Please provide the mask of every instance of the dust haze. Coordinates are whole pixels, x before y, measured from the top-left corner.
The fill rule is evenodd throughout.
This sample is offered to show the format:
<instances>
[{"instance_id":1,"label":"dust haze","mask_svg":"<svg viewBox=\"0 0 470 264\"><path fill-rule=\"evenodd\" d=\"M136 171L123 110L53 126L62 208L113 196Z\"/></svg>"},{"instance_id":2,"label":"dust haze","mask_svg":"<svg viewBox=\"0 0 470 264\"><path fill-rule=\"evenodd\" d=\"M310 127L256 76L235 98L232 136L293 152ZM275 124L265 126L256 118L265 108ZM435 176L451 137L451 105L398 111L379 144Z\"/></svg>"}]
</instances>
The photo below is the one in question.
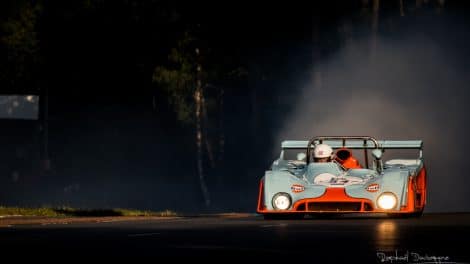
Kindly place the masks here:
<instances>
[{"instance_id":1,"label":"dust haze","mask_svg":"<svg viewBox=\"0 0 470 264\"><path fill-rule=\"evenodd\" d=\"M286 119L278 136L278 142L285 139L304 139L319 135L367 135L382 139L422 139L424 143L424 154L428 175L428 212L453 211L470 211L468 188L468 181L467 157L469 126L469 93L468 88L470 81L469 71L468 40L469 34L462 21L449 21L439 16L432 25L411 26L398 35L378 34L375 49L370 37L352 40L333 56L321 61L314 62L309 82L299 84L300 89L295 107Z\"/></svg>"}]
</instances>

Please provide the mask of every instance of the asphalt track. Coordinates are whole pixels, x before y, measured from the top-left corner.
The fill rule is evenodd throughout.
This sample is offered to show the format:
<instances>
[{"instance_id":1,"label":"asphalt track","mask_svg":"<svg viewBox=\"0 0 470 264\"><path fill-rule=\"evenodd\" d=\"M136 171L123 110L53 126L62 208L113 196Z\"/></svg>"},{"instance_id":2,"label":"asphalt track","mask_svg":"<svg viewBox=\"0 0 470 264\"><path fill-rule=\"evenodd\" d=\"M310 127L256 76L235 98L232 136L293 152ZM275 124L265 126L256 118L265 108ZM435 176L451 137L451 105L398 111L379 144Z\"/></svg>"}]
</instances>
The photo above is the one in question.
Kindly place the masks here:
<instances>
[{"instance_id":1,"label":"asphalt track","mask_svg":"<svg viewBox=\"0 0 470 264\"><path fill-rule=\"evenodd\" d=\"M29 221L21 221L17 219L0 219L0 254L4 260L12 257L15 262L38 261L42 259L47 262L66 263L72 260L101 261L129 261L133 263L160 263L164 260L180 261L185 260L193 262L203 261L248 263L260 259L277 263L305 261L309 263L470 263L470 214L459 214L426 214L416 219L397 219L362 217L342 217L329 219L315 218L300 220L264 220L261 216L237 214L172 218L92 218L83 220L71 219L49 219Z\"/></svg>"}]
</instances>

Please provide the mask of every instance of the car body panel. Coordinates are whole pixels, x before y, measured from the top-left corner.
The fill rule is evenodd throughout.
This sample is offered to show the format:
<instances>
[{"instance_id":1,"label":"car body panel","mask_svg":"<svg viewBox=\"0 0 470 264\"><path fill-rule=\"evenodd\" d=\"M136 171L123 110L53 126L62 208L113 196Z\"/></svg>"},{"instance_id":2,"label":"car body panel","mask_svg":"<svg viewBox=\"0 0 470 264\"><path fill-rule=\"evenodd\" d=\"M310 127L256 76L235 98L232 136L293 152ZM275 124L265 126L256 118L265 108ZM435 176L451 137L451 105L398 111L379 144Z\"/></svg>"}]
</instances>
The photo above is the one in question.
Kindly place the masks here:
<instances>
[{"instance_id":1,"label":"car body panel","mask_svg":"<svg viewBox=\"0 0 470 264\"><path fill-rule=\"evenodd\" d=\"M369 169L363 168L341 169L341 165L336 172L330 164L325 165L319 170L326 169L323 173L316 172L316 163L293 160L284 160L283 150L289 148L307 148L309 141L297 141L283 141L281 154L279 158L272 163L271 170L266 171L260 182L260 187L257 212L264 215L268 214L299 213L305 214L328 213L418 213L423 211L426 200L426 172L422 155L423 142L419 140L400 141L386 140L377 140L379 149L419 149L419 156L415 159L394 159L385 161L380 169L375 168ZM369 149L376 148L375 144L343 140L327 140L322 141L336 149L343 148ZM389 210L380 209L377 202L379 196L384 193L392 193L398 200L395 206ZM287 193L291 199L290 207L286 210L278 210L274 208L272 198L279 193Z\"/></svg>"}]
</instances>

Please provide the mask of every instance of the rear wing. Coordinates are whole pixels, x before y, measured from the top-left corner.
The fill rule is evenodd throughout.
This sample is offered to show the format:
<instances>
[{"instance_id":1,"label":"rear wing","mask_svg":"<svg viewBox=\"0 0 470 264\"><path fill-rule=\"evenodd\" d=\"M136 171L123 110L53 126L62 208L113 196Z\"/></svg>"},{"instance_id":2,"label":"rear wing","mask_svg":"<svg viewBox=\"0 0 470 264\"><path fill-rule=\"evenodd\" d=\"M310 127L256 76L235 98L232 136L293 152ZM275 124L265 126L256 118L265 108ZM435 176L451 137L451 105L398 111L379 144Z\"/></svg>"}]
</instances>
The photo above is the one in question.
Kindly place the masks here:
<instances>
[{"instance_id":1,"label":"rear wing","mask_svg":"<svg viewBox=\"0 0 470 264\"><path fill-rule=\"evenodd\" d=\"M383 149L415 149L422 150L423 146L423 140L377 140L378 148ZM324 140L321 142L327 144L333 148L338 148L363 149L376 149L374 142L370 141L362 142L364 141L350 140L352 141L344 140ZM309 142L308 140L287 140L282 142L281 147L284 149L306 149Z\"/></svg>"}]
</instances>

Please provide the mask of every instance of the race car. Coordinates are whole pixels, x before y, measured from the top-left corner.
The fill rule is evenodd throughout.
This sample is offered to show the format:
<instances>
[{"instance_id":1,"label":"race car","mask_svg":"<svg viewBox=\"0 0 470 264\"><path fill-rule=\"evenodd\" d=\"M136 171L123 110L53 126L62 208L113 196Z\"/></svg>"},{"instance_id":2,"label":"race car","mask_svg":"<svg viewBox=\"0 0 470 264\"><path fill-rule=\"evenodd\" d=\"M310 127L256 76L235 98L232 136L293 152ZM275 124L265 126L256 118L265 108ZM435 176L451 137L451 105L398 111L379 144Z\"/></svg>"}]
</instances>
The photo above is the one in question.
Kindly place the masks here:
<instances>
[{"instance_id":1,"label":"race car","mask_svg":"<svg viewBox=\"0 0 470 264\"><path fill-rule=\"evenodd\" d=\"M288 218L302 218L307 215L355 214L384 214L388 216L404 216L420 217L426 204L426 171L423 158L423 140L378 140L369 136L320 136L307 140L291 140L282 142L282 148L279 158L274 161L270 169L266 171L260 182L257 209L257 213L263 215L265 219ZM312 152L320 144L329 146L334 151L330 162L314 162ZM404 158L392 157L384 161L385 153L390 151L409 155ZM357 157L358 152L362 158Z\"/></svg>"}]
</instances>

